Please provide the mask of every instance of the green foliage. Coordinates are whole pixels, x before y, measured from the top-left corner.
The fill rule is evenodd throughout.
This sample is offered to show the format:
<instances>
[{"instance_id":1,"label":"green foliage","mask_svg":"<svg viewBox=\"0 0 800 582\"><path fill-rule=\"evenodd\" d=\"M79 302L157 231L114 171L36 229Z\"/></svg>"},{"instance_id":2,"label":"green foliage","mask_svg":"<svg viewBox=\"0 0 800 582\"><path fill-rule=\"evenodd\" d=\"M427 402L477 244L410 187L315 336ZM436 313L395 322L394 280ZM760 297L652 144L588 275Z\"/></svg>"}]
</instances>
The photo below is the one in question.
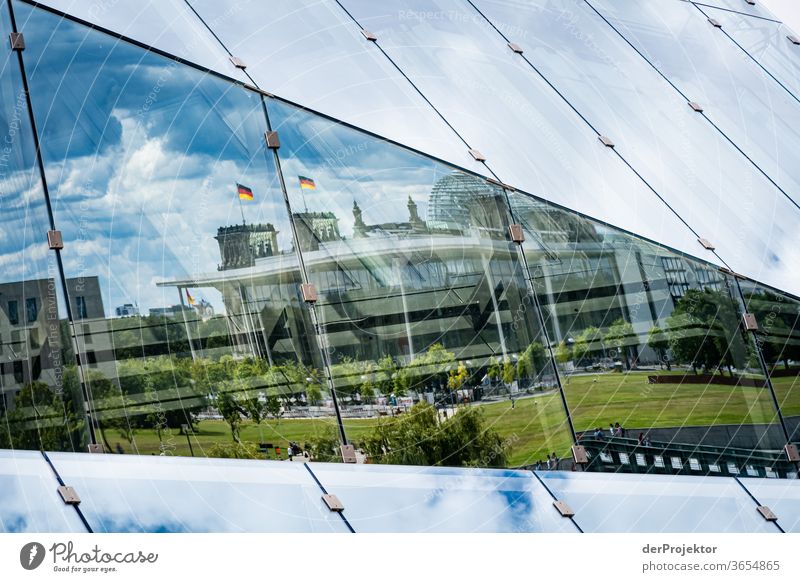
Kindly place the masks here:
<instances>
[{"instance_id":1,"label":"green foliage","mask_svg":"<svg viewBox=\"0 0 800 582\"><path fill-rule=\"evenodd\" d=\"M502 373L502 369L499 362L497 358L491 357L489 365L487 371L487 375L492 381L496 381L500 379Z\"/></svg>"},{"instance_id":2,"label":"green foliage","mask_svg":"<svg viewBox=\"0 0 800 582\"><path fill-rule=\"evenodd\" d=\"M462 388L465 384L469 377L469 373L464 362L460 361L457 368L450 370L448 380L448 388L452 391L456 391Z\"/></svg>"},{"instance_id":3,"label":"green foliage","mask_svg":"<svg viewBox=\"0 0 800 582\"><path fill-rule=\"evenodd\" d=\"M78 411L83 409L77 405L73 394L66 390L59 393L44 382L38 381L26 385L16 394L14 402L15 406L14 410L6 412L0 420L3 424L3 429L0 433L0 447L7 448L38 450L79 450L83 449L85 423L82 416Z\"/></svg>"},{"instance_id":4,"label":"green foliage","mask_svg":"<svg viewBox=\"0 0 800 582\"><path fill-rule=\"evenodd\" d=\"M234 394L226 392L217 396L216 401L216 406L220 414L223 418L230 428L233 441L239 444L240 440L239 435L242 416L246 415L246 411L237 400Z\"/></svg>"},{"instance_id":5,"label":"green foliage","mask_svg":"<svg viewBox=\"0 0 800 582\"><path fill-rule=\"evenodd\" d=\"M669 345L675 361L690 364L694 369L701 368L706 373L715 371L725 366L734 366L738 362L742 364L747 361L748 347L740 335L738 313L730 297L720 291L690 289L678 302L672 314L667 318Z\"/></svg>"},{"instance_id":6,"label":"green foliage","mask_svg":"<svg viewBox=\"0 0 800 582\"><path fill-rule=\"evenodd\" d=\"M629 359L629 349L638 344L638 339L631 324L622 318L617 318L608 329L604 338L605 345L614 349L621 355L625 362L627 368L630 368Z\"/></svg>"},{"instance_id":7,"label":"green foliage","mask_svg":"<svg viewBox=\"0 0 800 582\"><path fill-rule=\"evenodd\" d=\"M557 346L555 352L555 357L557 362L563 364L568 362L573 359L573 355L570 346L567 345L565 341L561 341Z\"/></svg>"},{"instance_id":8,"label":"green foliage","mask_svg":"<svg viewBox=\"0 0 800 582\"><path fill-rule=\"evenodd\" d=\"M502 381L507 385L512 384L516 378L516 367L513 363L510 358L506 356L504 359L502 371Z\"/></svg>"},{"instance_id":9,"label":"green foliage","mask_svg":"<svg viewBox=\"0 0 800 582\"><path fill-rule=\"evenodd\" d=\"M593 326L589 326L582 331L575 339L573 350L573 354L576 361L580 361L589 358L599 357L603 351L603 336L601 331L597 328Z\"/></svg>"},{"instance_id":10,"label":"green foliage","mask_svg":"<svg viewBox=\"0 0 800 582\"><path fill-rule=\"evenodd\" d=\"M249 418L258 425L266 418L267 414L271 414L269 407L269 403L270 399L275 399L277 402L277 398L273 396L267 397L266 402L262 401L261 394L244 394L242 400L242 406ZM278 401L278 408L280 411L280 404Z\"/></svg>"},{"instance_id":11,"label":"green foliage","mask_svg":"<svg viewBox=\"0 0 800 582\"><path fill-rule=\"evenodd\" d=\"M313 434L306 442L303 448L308 452L312 460L323 462L342 462L339 435L335 427L329 425L322 430Z\"/></svg>"},{"instance_id":12,"label":"green foliage","mask_svg":"<svg viewBox=\"0 0 800 582\"><path fill-rule=\"evenodd\" d=\"M363 447L372 462L392 464L501 467L506 464L508 456L507 447L499 435L492 429L484 426L483 412L477 407L466 407L450 418L440 423L436 409L427 403L419 403L410 409L408 413L390 419L381 419L364 438Z\"/></svg>"},{"instance_id":13,"label":"green foliage","mask_svg":"<svg viewBox=\"0 0 800 582\"><path fill-rule=\"evenodd\" d=\"M517 363L517 377L521 379L526 378L533 378L546 367L547 358L544 346L538 342L533 342L521 354Z\"/></svg>"},{"instance_id":14,"label":"green foliage","mask_svg":"<svg viewBox=\"0 0 800 582\"><path fill-rule=\"evenodd\" d=\"M267 397L265 405L265 412L270 416L276 420L279 420L283 413L282 407L279 399L275 395L271 395Z\"/></svg>"},{"instance_id":15,"label":"green foliage","mask_svg":"<svg viewBox=\"0 0 800 582\"><path fill-rule=\"evenodd\" d=\"M322 393L320 388L318 384L309 384L306 389L306 398L309 405L313 406L317 406L321 403L322 399Z\"/></svg>"},{"instance_id":16,"label":"green foliage","mask_svg":"<svg viewBox=\"0 0 800 582\"><path fill-rule=\"evenodd\" d=\"M249 443L236 442L232 443L215 443L209 447L205 454L209 457L237 459L256 459L263 458L259 453L259 451L255 443Z\"/></svg>"}]
</instances>

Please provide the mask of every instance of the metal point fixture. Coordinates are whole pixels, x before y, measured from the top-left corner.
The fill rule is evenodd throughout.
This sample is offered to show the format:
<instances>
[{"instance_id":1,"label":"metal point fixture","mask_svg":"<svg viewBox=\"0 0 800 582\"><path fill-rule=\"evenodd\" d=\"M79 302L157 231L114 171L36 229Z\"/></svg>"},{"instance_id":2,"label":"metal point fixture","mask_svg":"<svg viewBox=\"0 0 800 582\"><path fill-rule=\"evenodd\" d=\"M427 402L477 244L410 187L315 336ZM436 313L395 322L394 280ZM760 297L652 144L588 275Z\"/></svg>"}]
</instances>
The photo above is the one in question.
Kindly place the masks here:
<instances>
[{"instance_id":1,"label":"metal point fixture","mask_svg":"<svg viewBox=\"0 0 800 582\"><path fill-rule=\"evenodd\" d=\"M706 239L701 237L697 239L701 246L707 250L711 251L715 250L715 246L709 241Z\"/></svg>"},{"instance_id":2,"label":"metal point fixture","mask_svg":"<svg viewBox=\"0 0 800 582\"><path fill-rule=\"evenodd\" d=\"M510 224L508 228L511 240L515 243L520 244L524 242L525 238L523 228L521 224Z\"/></svg>"},{"instance_id":3,"label":"metal point fixture","mask_svg":"<svg viewBox=\"0 0 800 582\"><path fill-rule=\"evenodd\" d=\"M694 111L699 112L703 112L703 107L699 104L697 102L691 101L687 103Z\"/></svg>"},{"instance_id":4,"label":"metal point fixture","mask_svg":"<svg viewBox=\"0 0 800 582\"><path fill-rule=\"evenodd\" d=\"M768 506L764 505L757 506L757 510L765 520L770 521L777 521L778 518L772 510Z\"/></svg>"},{"instance_id":5,"label":"metal point fixture","mask_svg":"<svg viewBox=\"0 0 800 582\"><path fill-rule=\"evenodd\" d=\"M361 29L362 34L367 40L372 41L377 41L378 37L373 33L365 29Z\"/></svg>"},{"instance_id":6,"label":"metal point fixture","mask_svg":"<svg viewBox=\"0 0 800 582\"><path fill-rule=\"evenodd\" d=\"M511 192L517 191L514 187L499 181L492 178L484 178L487 182Z\"/></svg>"},{"instance_id":7,"label":"metal point fixture","mask_svg":"<svg viewBox=\"0 0 800 582\"><path fill-rule=\"evenodd\" d=\"M354 445L350 444L345 445L341 445L340 449L342 457L344 463L348 463L352 464L357 463L357 459Z\"/></svg>"},{"instance_id":8,"label":"metal point fixture","mask_svg":"<svg viewBox=\"0 0 800 582\"><path fill-rule=\"evenodd\" d=\"M69 486L65 486L61 485L63 486L59 486L57 490L65 504L72 505L78 505L81 501L79 497L73 487Z\"/></svg>"},{"instance_id":9,"label":"metal point fixture","mask_svg":"<svg viewBox=\"0 0 800 582\"><path fill-rule=\"evenodd\" d=\"M300 285L301 294L304 302L311 304L316 303L318 299L317 291L314 285L310 283L305 283Z\"/></svg>"},{"instance_id":10,"label":"metal point fixture","mask_svg":"<svg viewBox=\"0 0 800 582\"><path fill-rule=\"evenodd\" d=\"M513 42L509 42L508 45L511 50L515 53L519 54L523 54L523 49L517 44Z\"/></svg>"},{"instance_id":11,"label":"metal point fixture","mask_svg":"<svg viewBox=\"0 0 800 582\"><path fill-rule=\"evenodd\" d=\"M615 146L614 142L610 139L603 135L601 135L597 138L607 147L614 148Z\"/></svg>"},{"instance_id":12,"label":"metal point fixture","mask_svg":"<svg viewBox=\"0 0 800 582\"><path fill-rule=\"evenodd\" d=\"M588 464L588 456L585 447L581 445L572 445L572 452L573 458L576 464Z\"/></svg>"},{"instance_id":13,"label":"metal point fixture","mask_svg":"<svg viewBox=\"0 0 800 582\"><path fill-rule=\"evenodd\" d=\"M9 36L12 50L18 50L20 51L25 49L25 43L23 34L18 32L11 32Z\"/></svg>"},{"instance_id":14,"label":"metal point fixture","mask_svg":"<svg viewBox=\"0 0 800 582\"><path fill-rule=\"evenodd\" d=\"M266 143L268 148L273 149L280 149L280 143L279 136L277 131L266 131L265 134Z\"/></svg>"},{"instance_id":15,"label":"metal point fixture","mask_svg":"<svg viewBox=\"0 0 800 582\"><path fill-rule=\"evenodd\" d=\"M469 149L469 152L472 157L477 161L481 162L486 161L485 157L479 150L475 149Z\"/></svg>"},{"instance_id":16,"label":"metal point fixture","mask_svg":"<svg viewBox=\"0 0 800 582\"><path fill-rule=\"evenodd\" d=\"M48 245L50 250L60 250L64 248L63 240L61 231L57 230L49 230L47 234Z\"/></svg>"},{"instance_id":17,"label":"metal point fixture","mask_svg":"<svg viewBox=\"0 0 800 582\"><path fill-rule=\"evenodd\" d=\"M717 28L722 28L722 26L720 22L713 18L708 18L708 22L713 26Z\"/></svg>"},{"instance_id":18,"label":"metal point fixture","mask_svg":"<svg viewBox=\"0 0 800 582\"><path fill-rule=\"evenodd\" d=\"M755 0L745 0L746 3L750 5L754 5L756 4Z\"/></svg>"},{"instance_id":19,"label":"metal point fixture","mask_svg":"<svg viewBox=\"0 0 800 582\"><path fill-rule=\"evenodd\" d=\"M98 444L88 444L88 452L94 454L104 454L105 452L102 445Z\"/></svg>"},{"instance_id":20,"label":"metal point fixture","mask_svg":"<svg viewBox=\"0 0 800 582\"><path fill-rule=\"evenodd\" d=\"M575 515L574 511L563 501L554 501L553 506L558 510L562 517L566 517L569 518Z\"/></svg>"},{"instance_id":21,"label":"metal point fixture","mask_svg":"<svg viewBox=\"0 0 800 582\"><path fill-rule=\"evenodd\" d=\"M230 56L229 59L232 64L237 68L242 70L246 69L246 64L238 57L234 56Z\"/></svg>"},{"instance_id":22,"label":"metal point fixture","mask_svg":"<svg viewBox=\"0 0 800 582\"><path fill-rule=\"evenodd\" d=\"M322 498L329 510L333 512L340 512L344 510L344 506L337 496L332 494L323 494Z\"/></svg>"},{"instance_id":23,"label":"metal point fixture","mask_svg":"<svg viewBox=\"0 0 800 582\"><path fill-rule=\"evenodd\" d=\"M742 317L745 328L748 331L756 331L759 329L755 315L752 313L744 313Z\"/></svg>"},{"instance_id":24,"label":"metal point fixture","mask_svg":"<svg viewBox=\"0 0 800 582\"><path fill-rule=\"evenodd\" d=\"M792 43L796 45L800 45L800 38L792 34L788 34L787 37Z\"/></svg>"},{"instance_id":25,"label":"metal point fixture","mask_svg":"<svg viewBox=\"0 0 800 582\"><path fill-rule=\"evenodd\" d=\"M790 443L785 445L784 450L786 454L787 458L791 462L800 462L800 453L798 449L797 445Z\"/></svg>"}]
</instances>

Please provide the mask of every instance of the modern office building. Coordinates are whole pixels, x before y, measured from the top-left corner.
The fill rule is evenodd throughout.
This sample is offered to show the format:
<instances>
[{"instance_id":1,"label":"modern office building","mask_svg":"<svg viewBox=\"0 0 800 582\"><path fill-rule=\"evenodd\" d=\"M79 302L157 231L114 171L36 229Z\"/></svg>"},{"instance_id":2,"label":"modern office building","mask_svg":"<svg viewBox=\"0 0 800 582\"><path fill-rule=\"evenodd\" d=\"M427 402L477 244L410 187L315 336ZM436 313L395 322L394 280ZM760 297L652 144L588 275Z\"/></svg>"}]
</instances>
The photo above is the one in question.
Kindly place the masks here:
<instances>
[{"instance_id":1,"label":"modern office building","mask_svg":"<svg viewBox=\"0 0 800 582\"><path fill-rule=\"evenodd\" d=\"M733 477L797 478L800 425L800 38L756 2L741 0L303 0L256 1L176 0L100 3L65 0L2 0L0 30L5 41L0 73L0 449L223 455L200 436L204 424L245 414L245 401L279 401L284 428L258 438L264 450L333 433L341 444L360 444L365 431L409 410L403 403L428 402L438 407L436 422L453 419L453 407L479 408L486 427L504 442L505 479L523 478L509 469L536 467L551 454L560 469L704 476ZM357 474L370 481L369 468L345 478L330 467L318 469L344 488ZM532 520L489 528L527 532ZM555 495L557 476L536 477ZM133 472L137 460L113 461ZM618 422L626 434L609 435ZM434 464L463 464L445 457Z\"/></svg>"}]
</instances>

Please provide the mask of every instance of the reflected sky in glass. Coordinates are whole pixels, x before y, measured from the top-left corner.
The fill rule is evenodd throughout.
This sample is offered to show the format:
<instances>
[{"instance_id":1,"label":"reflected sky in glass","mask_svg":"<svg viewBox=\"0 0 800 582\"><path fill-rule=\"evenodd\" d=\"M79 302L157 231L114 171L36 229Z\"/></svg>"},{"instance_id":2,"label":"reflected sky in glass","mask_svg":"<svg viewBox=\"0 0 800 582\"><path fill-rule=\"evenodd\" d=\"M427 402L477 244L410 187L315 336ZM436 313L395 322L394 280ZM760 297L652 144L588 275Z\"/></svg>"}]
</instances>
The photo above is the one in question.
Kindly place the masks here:
<instances>
[{"instance_id":1,"label":"reflected sky in glass","mask_svg":"<svg viewBox=\"0 0 800 582\"><path fill-rule=\"evenodd\" d=\"M51 453L50 457L62 478L78 490L82 498L81 509L95 532L309 532L348 532L340 516L327 508L321 498L322 492L302 463L149 456L123 456Z\"/></svg>"},{"instance_id":2,"label":"reflected sky in glass","mask_svg":"<svg viewBox=\"0 0 800 582\"><path fill-rule=\"evenodd\" d=\"M768 506L778 517L777 523L788 533L800 533L800 481L796 480L746 478L741 480L742 485L750 492L760 504Z\"/></svg>"},{"instance_id":3,"label":"reflected sky in glass","mask_svg":"<svg viewBox=\"0 0 800 582\"><path fill-rule=\"evenodd\" d=\"M74 508L64 504L57 491L59 484L52 470L38 451L16 451L0 450L0 533L46 533L69 532L85 533L86 530Z\"/></svg>"},{"instance_id":4,"label":"reflected sky in glass","mask_svg":"<svg viewBox=\"0 0 800 582\"><path fill-rule=\"evenodd\" d=\"M734 533L739 532L762 533L780 533L777 528L758 514L754 502L733 478L682 476L554 472L536 472L557 499L565 501L575 513L575 520L585 533Z\"/></svg>"},{"instance_id":5,"label":"reflected sky in glass","mask_svg":"<svg viewBox=\"0 0 800 582\"><path fill-rule=\"evenodd\" d=\"M357 532L518 532L578 532L573 523L560 515L553 506L553 499L529 472L506 470L428 468L375 465L343 465L314 463L309 466L325 488L339 497L345 507L344 514Z\"/></svg>"}]
</instances>

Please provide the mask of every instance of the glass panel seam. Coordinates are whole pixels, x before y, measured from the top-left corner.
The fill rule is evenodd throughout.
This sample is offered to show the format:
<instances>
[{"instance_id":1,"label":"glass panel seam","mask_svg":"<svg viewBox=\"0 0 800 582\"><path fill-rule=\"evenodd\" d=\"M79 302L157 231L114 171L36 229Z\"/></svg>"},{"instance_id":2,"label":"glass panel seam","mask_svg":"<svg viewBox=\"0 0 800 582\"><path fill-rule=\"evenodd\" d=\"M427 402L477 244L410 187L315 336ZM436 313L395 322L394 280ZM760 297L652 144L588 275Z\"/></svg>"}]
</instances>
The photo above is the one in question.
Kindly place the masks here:
<instances>
[{"instance_id":1,"label":"glass panel seam","mask_svg":"<svg viewBox=\"0 0 800 582\"><path fill-rule=\"evenodd\" d=\"M173 54L143 42L134 39L125 35L103 27L95 23L86 21L76 16L65 13L59 10L33 0L14 0L27 4L37 9L45 11L64 19L79 24L141 48L160 56L168 58L205 73L232 83L241 85L242 81L229 76L222 73Z\"/></svg>"},{"instance_id":2,"label":"glass panel seam","mask_svg":"<svg viewBox=\"0 0 800 582\"><path fill-rule=\"evenodd\" d=\"M313 479L316 483L324 495L328 495L328 492L320 480L313 471L308 463L304 463L304 466ZM351 533L357 533L346 517L344 511L337 512Z\"/></svg>"},{"instance_id":3,"label":"glass panel seam","mask_svg":"<svg viewBox=\"0 0 800 582\"><path fill-rule=\"evenodd\" d=\"M465 145L469 151L474 147L469 143L436 107L395 61L380 45L378 39L372 42L384 56L397 70L406 80L410 85L453 132ZM364 28L339 0L333 0L349 18L360 30L364 30ZM494 178L502 182L502 180L491 168L486 160L479 160L487 169Z\"/></svg>"},{"instance_id":4,"label":"glass panel seam","mask_svg":"<svg viewBox=\"0 0 800 582\"><path fill-rule=\"evenodd\" d=\"M337 420L339 435L343 445L347 445L348 443L334 383L332 367L327 349L320 342L322 331L315 305L306 303L314 328L314 343L318 353L321 357L333 403ZM286 186L280 159L279 148L271 148L273 153L274 161L285 206L289 216L289 222L292 232L292 236L302 280L304 284L311 284L301 248L299 236ZM264 116L266 121L267 131L272 131L272 125L265 99L262 95L260 99Z\"/></svg>"},{"instance_id":5,"label":"glass panel seam","mask_svg":"<svg viewBox=\"0 0 800 582\"><path fill-rule=\"evenodd\" d=\"M56 261L56 268L65 299L68 324L70 332L70 339L72 346L83 399L84 410L91 444L96 444L96 421L92 414L91 396L83 374L78 347L77 336L69 292L60 249L53 249ZM35 118L24 60L23 51L19 50L17 54L19 68L24 91L36 158L36 162L39 172L50 226L51 230L58 230L55 222L41 149L38 129ZM17 25L13 7L12 0L8 0L8 7L11 25L14 32L19 32Z\"/></svg>"},{"instance_id":6,"label":"glass panel seam","mask_svg":"<svg viewBox=\"0 0 800 582\"><path fill-rule=\"evenodd\" d=\"M734 476L733 478L737 483L745 492L752 500L758 507L762 505L756 497L749 490L744 483L740 480L738 476ZM776 520L772 523L778 528L781 533L787 533Z\"/></svg>"},{"instance_id":7,"label":"glass panel seam","mask_svg":"<svg viewBox=\"0 0 800 582\"><path fill-rule=\"evenodd\" d=\"M530 60L526 55L522 54L520 56L527 64L558 96L599 138L602 134L597 129L569 100ZM653 187L627 160L615 147L612 151L676 217L698 238L701 236ZM511 42L509 38L495 26L493 22L470 0L465 1L507 42ZM714 253L725 265L729 267L725 262L718 254Z\"/></svg>"},{"instance_id":8,"label":"glass panel seam","mask_svg":"<svg viewBox=\"0 0 800 582\"><path fill-rule=\"evenodd\" d=\"M676 85L640 50L589 1L591 0L583 0L593 11L643 59L654 70L684 99L688 102L693 101ZM776 188L795 206L800 210L800 204L794 201L783 188L779 186L773 178L764 170L739 146L722 130L708 116L705 111L699 113L703 118L707 120L716 131L721 135Z\"/></svg>"},{"instance_id":9,"label":"glass panel seam","mask_svg":"<svg viewBox=\"0 0 800 582\"><path fill-rule=\"evenodd\" d=\"M779 20L758 15L739 11L734 9L721 6L714 6L714 5L702 2L695 2L691 0L679 0L685 2L690 2L696 5L706 6L720 10L737 14L751 18L762 20L770 22L781 23Z\"/></svg>"},{"instance_id":10,"label":"glass panel seam","mask_svg":"<svg viewBox=\"0 0 800 582\"><path fill-rule=\"evenodd\" d=\"M534 477L547 492L551 496L554 501L559 501L558 497L557 497L547 485L539 476L535 471L530 471ZM574 515L569 518L573 523L580 533L586 533L576 520Z\"/></svg>"},{"instance_id":11,"label":"glass panel seam","mask_svg":"<svg viewBox=\"0 0 800 582\"><path fill-rule=\"evenodd\" d=\"M518 253L526 282L528 293L531 298L544 341L547 346L549 360L555 376L563 408L572 440L573 445L577 445L577 437L567 399L564 391L563 384L553 349L553 343L549 335L541 305L533 283L533 279L524 250L524 240L518 247ZM518 220L515 216L512 206L508 198L508 190L503 188L504 195L503 199L509 214L514 221Z\"/></svg>"},{"instance_id":12,"label":"glass panel seam","mask_svg":"<svg viewBox=\"0 0 800 582\"><path fill-rule=\"evenodd\" d=\"M786 442L790 443L790 433L782 413L781 407L772 383L767 363L762 351L761 346L752 333L745 331L751 344L755 346L755 351L758 357L759 365L762 369L766 382L770 392L771 399L780 423ZM747 302L737 277L732 277L736 287L736 291L741 302L741 307L743 312L747 312Z\"/></svg>"},{"instance_id":13,"label":"glass panel seam","mask_svg":"<svg viewBox=\"0 0 800 582\"><path fill-rule=\"evenodd\" d=\"M45 451L40 451L45 461L53 472L54 475L60 486L65 486L65 483L58 472L54 465ZM88 533L94 533L94 532L80 508L78 504L73 504L73 506ZM57 496L58 502L62 501L59 496Z\"/></svg>"},{"instance_id":14,"label":"glass panel seam","mask_svg":"<svg viewBox=\"0 0 800 582\"><path fill-rule=\"evenodd\" d=\"M800 99L765 67L746 49L740 44L726 31L724 27L720 27L720 31L734 44L743 52L765 73L779 85L796 101L800 104ZM711 17L702 9L700 5L693 3L693 5L701 14L707 18Z\"/></svg>"}]
</instances>

